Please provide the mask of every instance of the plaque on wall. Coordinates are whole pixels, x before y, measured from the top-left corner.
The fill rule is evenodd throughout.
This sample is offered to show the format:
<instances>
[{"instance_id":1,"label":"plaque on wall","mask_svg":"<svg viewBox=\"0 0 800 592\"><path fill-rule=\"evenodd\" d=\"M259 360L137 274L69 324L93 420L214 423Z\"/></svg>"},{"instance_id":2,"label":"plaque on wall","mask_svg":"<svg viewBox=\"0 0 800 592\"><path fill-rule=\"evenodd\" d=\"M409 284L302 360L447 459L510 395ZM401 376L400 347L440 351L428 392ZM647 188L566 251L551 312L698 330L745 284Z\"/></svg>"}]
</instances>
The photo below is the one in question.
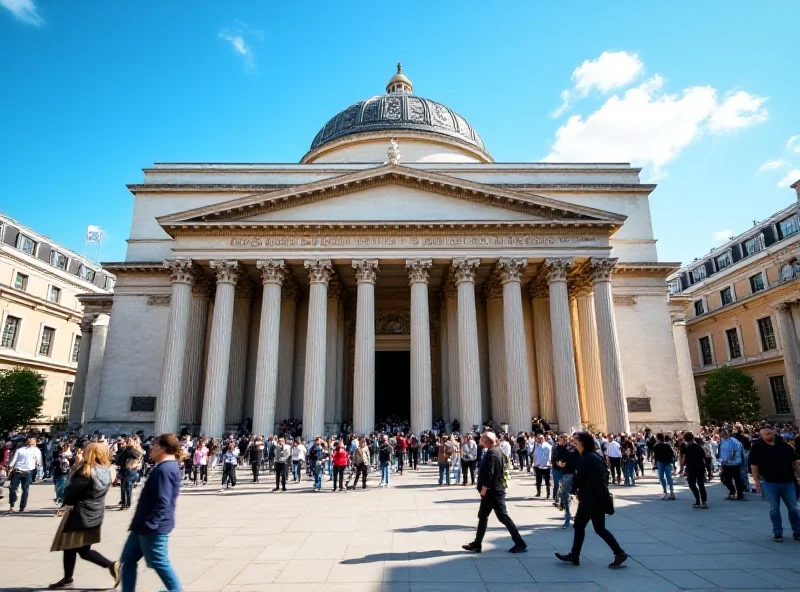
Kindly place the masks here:
<instances>
[{"instance_id":1,"label":"plaque on wall","mask_svg":"<svg viewBox=\"0 0 800 592\"><path fill-rule=\"evenodd\" d=\"M630 412L651 412L650 398L626 398L628 410Z\"/></svg>"},{"instance_id":2,"label":"plaque on wall","mask_svg":"<svg viewBox=\"0 0 800 592\"><path fill-rule=\"evenodd\" d=\"M152 412L155 410L156 396L133 396L131 399L131 403L130 412Z\"/></svg>"}]
</instances>

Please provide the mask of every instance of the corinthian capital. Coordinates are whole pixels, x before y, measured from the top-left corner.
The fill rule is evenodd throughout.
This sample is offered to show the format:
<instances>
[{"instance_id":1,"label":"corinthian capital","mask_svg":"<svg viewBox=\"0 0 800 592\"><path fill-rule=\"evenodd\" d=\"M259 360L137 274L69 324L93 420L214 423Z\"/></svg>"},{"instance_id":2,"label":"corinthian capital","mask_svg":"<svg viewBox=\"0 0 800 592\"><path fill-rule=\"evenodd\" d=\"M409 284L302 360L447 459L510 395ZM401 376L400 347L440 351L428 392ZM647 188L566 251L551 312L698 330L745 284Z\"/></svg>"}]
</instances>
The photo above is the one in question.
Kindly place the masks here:
<instances>
[{"instance_id":1,"label":"corinthian capital","mask_svg":"<svg viewBox=\"0 0 800 592\"><path fill-rule=\"evenodd\" d=\"M327 285L331 277L332 271L332 262L328 259L317 259L313 260L304 260L304 266L308 271L310 283L323 283Z\"/></svg>"},{"instance_id":2,"label":"corinthian capital","mask_svg":"<svg viewBox=\"0 0 800 592\"><path fill-rule=\"evenodd\" d=\"M605 281L610 281L612 272L617 262L617 258L590 258L590 265L594 278L594 282Z\"/></svg>"},{"instance_id":3,"label":"corinthian capital","mask_svg":"<svg viewBox=\"0 0 800 592\"><path fill-rule=\"evenodd\" d=\"M497 264L497 268L498 274L503 284L510 282L519 282L521 279L522 271L527 263L527 259L523 258L500 258Z\"/></svg>"},{"instance_id":4,"label":"corinthian capital","mask_svg":"<svg viewBox=\"0 0 800 592\"><path fill-rule=\"evenodd\" d=\"M455 281L457 285L463 282L474 282L477 269L480 263L480 259L464 258L459 258L457 259L453 259L452 264L455 274Z\"/></svg>"},{"instance_id":5,"label":"corinthian capital","mask_svg":"<svg viewBox=\"0 0 800 592\"><path fill-rule=\"evenodd\" d=\"M211 267L215 272L218 283L227 283L236 284L241 274L238 261L228 260L213 260L209 262Z\"/></svg>"},{"instance_id":6,"label":"corinthian capital","mask_svg":"<svg viewBox=\"0 0 800 592\"><path fill-rule=\"evenodd\" d=\"M779 312L787 312L789 309L790 303L788 302L783 301L781 302L776 302L769 305L775 310Z\"/></svg>"},{"instance_id":7,"label":"corinthian capital","mask_svg":"<svg viewBox=\"0 0 800 592\"><path fill-rule=\"evenodd\" d=\"M356 270L355 274L357 283L367 282L368 283L375 283L379 267L377 259L365 259L361 260L352 260L352 267Z\"/></svg>"},{"instance_id":8,"label":"corinthian capital","mask_svg":"<svg viewBox=\"0 0 800 592\"><path fill-rule=\"evenodd\" d=\"M164 267L169 270L171 277L171 281L174 283L179 283L194 284L195 278L195 269L191 259L174 259L164 261Z\"/></svg>"},{"instance_id":9,"label":"corinthian capital","mask_svg":"<svg viewBox=\"0 0 800 592\"><path fill-rule=\"evenodd\" d=\"M550 283L557 281L566 281L570 266L572 263L572 258L548 258L545 260L545 264L547 271L547 276Z\"/></svg>"},{"instance_id":10,"label":"corinthian capital","mask_svg":"<svg viewBox=\"0 0 800 592\"><path fill-rule=\"evenodd\" d=\"M264 285L269 284L273 284L282 285L286 273L284 261L275 259L269 259L267 260L258 260L256 263L256 267L261 270L262 282Z\"/></svg>"},{"instance_id":11,"label":"corinthian capital","mask_svg":"<svg viewBox=\"0 0 800 592\"><path fill-rule=\"evenodd\" d=\"M432 264L432 259L418 259L409 259L405 261L405 266L408 271L409 284L420 283L428 283L429 277L429 270Z\"/></svg>"}]
</instances>

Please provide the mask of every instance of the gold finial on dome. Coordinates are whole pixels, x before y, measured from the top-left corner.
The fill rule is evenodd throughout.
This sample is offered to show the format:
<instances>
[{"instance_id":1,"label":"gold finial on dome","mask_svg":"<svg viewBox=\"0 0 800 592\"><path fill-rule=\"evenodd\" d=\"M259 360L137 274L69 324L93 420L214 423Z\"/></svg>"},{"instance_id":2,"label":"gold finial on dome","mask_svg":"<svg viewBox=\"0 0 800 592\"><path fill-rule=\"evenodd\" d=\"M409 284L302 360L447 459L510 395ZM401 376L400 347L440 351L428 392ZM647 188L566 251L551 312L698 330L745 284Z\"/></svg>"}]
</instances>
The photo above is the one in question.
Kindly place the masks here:
<instances>
[{"instance_id":1,"label":"gold finial on dome","mask_svg":"<svg viewBox=\"0 0 800 592\"><path fill-rule=\"evenodd\" d=\"M402 64L398 62L397 67L397 72L390 80L386 87L386 94L411 93L413 89L413 86L411 82L402 72Z\"/></svg>"}]
</instances>

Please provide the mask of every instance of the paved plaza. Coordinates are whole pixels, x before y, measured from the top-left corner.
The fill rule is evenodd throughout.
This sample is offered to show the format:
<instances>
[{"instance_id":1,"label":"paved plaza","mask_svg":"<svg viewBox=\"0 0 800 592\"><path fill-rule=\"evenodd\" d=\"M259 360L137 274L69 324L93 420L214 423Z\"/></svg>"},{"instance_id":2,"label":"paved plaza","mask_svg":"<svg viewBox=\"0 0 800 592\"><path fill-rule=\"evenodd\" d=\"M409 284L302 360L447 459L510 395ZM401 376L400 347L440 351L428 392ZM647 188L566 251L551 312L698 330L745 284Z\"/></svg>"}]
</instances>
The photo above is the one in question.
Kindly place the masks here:
<instances>
[{"instance_id":1,"label":"paved plaza","mask_svg":"<svg viewBox=\"0 0 800 592\"><path fill-rule=\"evenodd\" d=\"M611 553L589 529L580 568L557 562L552 553L569 549L573 530L561 530L561 515L546 501L529 499L535 492L531 476L515 477L509 493L509 510L529 545L529 552L514 557L506 553L512 540L492 516L482 555L468 555L459 548L474 537L478 495L472 487L436 487L436 467L426 467L394 478L389 489L378 489L373 475L368 490L333 494L326 480L324 493L313 493L308 479L284 494L270 493L271 485L245 484L247 471L240 469L240 484L235 491L221 496L215 487L183 490L178 502L177 527L172 536L170 552L186 591L365 592L478 592L589 591L598 590L653 592L676 590L800 590L800 545L789 537L783 544L772 543L767 504L751 494L749 502L723 502L723 488L715 481L709 489L710 510L692 510L690 492L681 484L676 502L661 502L655 478L649 476L634 489L616 489L618 512L607 523L631 557L624 569L608 570ZM53 486L48 482L33 486L29 513L0 516L0 590L37 590L61 578L61 554L48 552L57 523L49 504ZM132 513L108 510L103 528L103 541L95 548L110 557L118 557ZM79 559L75 575L76 589L105 589L111 581L106 572ZM154 572L141 565L138 590L149 592L162 589ZM108 504L118 502L119 489L110 491Z\"/></svg>"}]
</instances>

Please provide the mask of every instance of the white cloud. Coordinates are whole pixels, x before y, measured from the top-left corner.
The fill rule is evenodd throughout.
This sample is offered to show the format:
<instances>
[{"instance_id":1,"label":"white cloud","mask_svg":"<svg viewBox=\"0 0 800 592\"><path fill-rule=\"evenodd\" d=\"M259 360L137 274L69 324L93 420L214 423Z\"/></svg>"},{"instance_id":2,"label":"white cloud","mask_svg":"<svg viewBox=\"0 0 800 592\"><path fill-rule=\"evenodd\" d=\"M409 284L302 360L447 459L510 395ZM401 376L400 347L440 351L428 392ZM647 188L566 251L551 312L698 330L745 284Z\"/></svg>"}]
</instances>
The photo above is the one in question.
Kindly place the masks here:
<instances>
[{"instance_id":1,"label":"white cloud","mask_svg":"<svg viewBox=\"0 0 800 592\"><path fill-rule=\"evenodd\" d=\"M630 162L635 165L653 167L648 173L654 178L664 178L664 166L679 156L682 150L707 132L714 133L728 132L762 122L769 115L763 105L767 99L741 91L726 94L720 102L717 90L710 86L692 86L672 95L664 91L665 79L657 74L619 95L614 93L600 108L586 116L573 114L557 131L551 151L543 160L567 162Z\"/></svg>"},{"instance_id":2,"label":"white cloud","mask_svg":"<svg viewBox=\"0 0 800 592\"><path fill-rule=\"evenodd\" d=\"M787 141L786 145L786 149L789 150L800 153L800 135L795 135L790 137Z\"/></svg>"},{"instance_id":3,"label":"white cloud","mask_svg":"<svg viewBox=\"0 0 800 592\"><path fill-rule=\"evenodd\" d=\"M254 66L254 60L251 47L248 45L243 35L239 34L234 34L224 28L218 35L218 37L225 40L230 43L235 52L243 58L246 70L251 70Z\"/></svg>"},{"instance_id":4,"label":"white cloud","mask_svg":"<svg viewBox=\"0 0 800 592\"><path fill-rule=\"evenodd\" d=\"M786 164L784 160L780 159L772 159L765 162L758 168L758 172L775 170L781 168Z\"/></svg>"},{"instance_id":5,"label":"white cloud","mask_svg":"<svg viewBox=\"0 0 800 592\"><path fill-rule=\"evenodd\" d=\"M23 22L38 27L44 26L45 22L41 15L40 15L36 6L34 0L0 0L0 6L10 11L14 17Z\"/></svg>"},{"instance_id":6,"label":"white cloud","mask_svg":"<svg viewBox=\"0 0 800 592\"><path fill-rule=\"evenodd\" d=\"M800 179L800 168L796 168L789 171L787 175L777 183L778 187L788 187Z\"/></svg>"},{"instance_id":7,"label":"white cloud","mask_svg":"<svg viewBox=\"0 0 800 592\"><path fill-rule=\"evenodd\" d=\"M729 229L725 229L715 232L713 235L713 240L716 242L728 242L729 238L733 236L733 231Z\"/></svg>"},{"instance_id":8,"label":"white cloud","mask_svg":"<svg viewBox=\"0 0 800 592\"><path fill-rule=\"evenodd\" d=\"M572 90L562 90L561 95L562 105L552 113L552 117L558 117L567 110L575 97L586 97L593 91L605 94L612 90L626 86L640 76L644 70L644 65L638 54L621 51L605 51L597 58L593 60L587 60L573 71L571 78L574 85Z\"/></svg>"}]
</instances>

